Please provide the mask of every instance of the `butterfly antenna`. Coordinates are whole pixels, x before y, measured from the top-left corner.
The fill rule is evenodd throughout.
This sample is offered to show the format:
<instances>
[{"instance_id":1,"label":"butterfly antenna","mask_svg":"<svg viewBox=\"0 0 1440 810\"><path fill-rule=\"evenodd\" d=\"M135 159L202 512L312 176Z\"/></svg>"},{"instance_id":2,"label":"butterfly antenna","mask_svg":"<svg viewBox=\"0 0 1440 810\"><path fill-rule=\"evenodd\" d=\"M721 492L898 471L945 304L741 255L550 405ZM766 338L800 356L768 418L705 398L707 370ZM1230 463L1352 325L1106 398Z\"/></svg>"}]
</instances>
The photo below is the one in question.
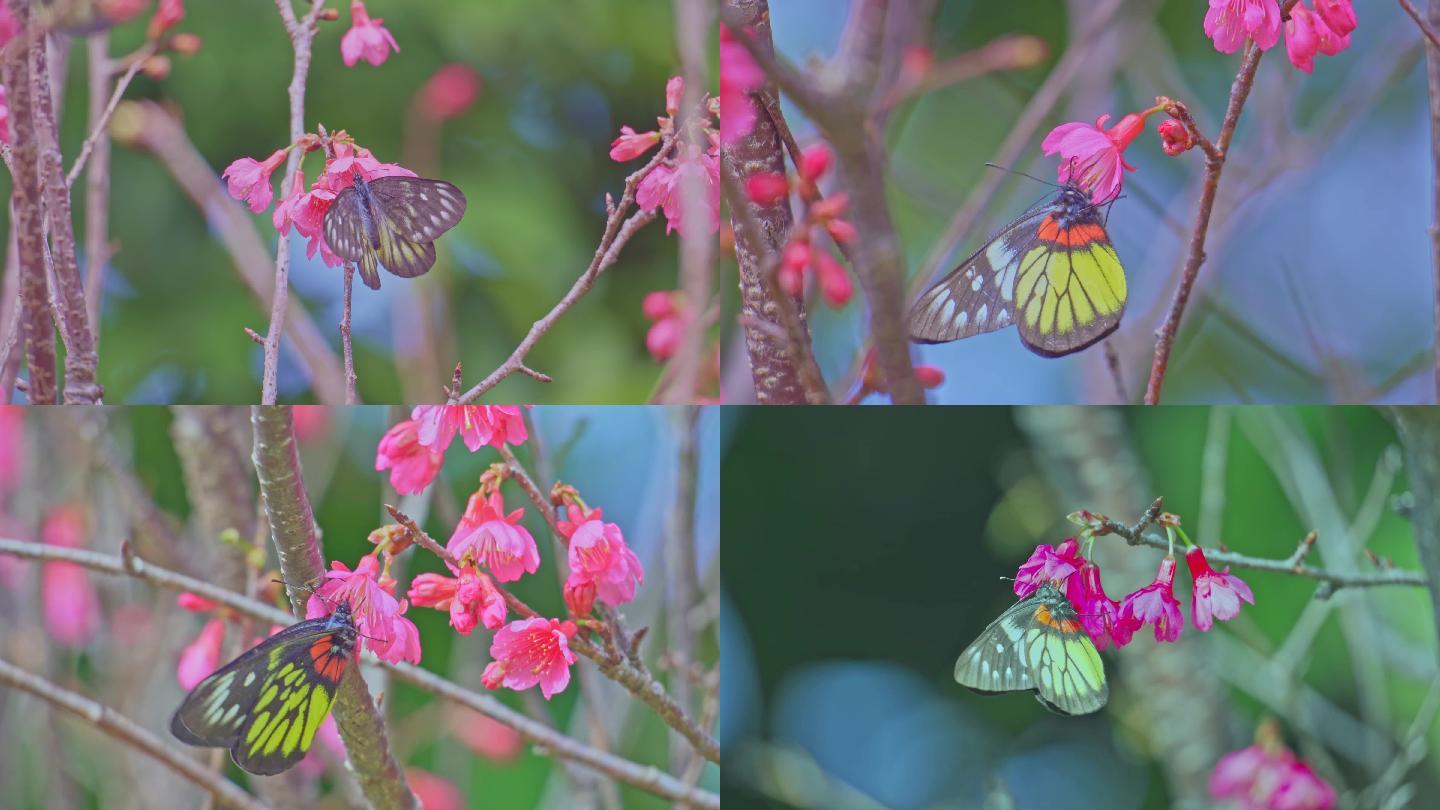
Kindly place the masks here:
<instances>
[{"instance_id":1,"label":"butterfly antenna","mask_svg":"<svg viewBox=\"0 0 1440 810\"><path fill-rule=\"evenodd\" d=\"M1063 187L1058 184L1043 179L1022 171L1011 169L991 162L987 162L983 165L990 168L999 170L1008 173L1024 177L1057 189Z\"/></svg>"}]
</instances>

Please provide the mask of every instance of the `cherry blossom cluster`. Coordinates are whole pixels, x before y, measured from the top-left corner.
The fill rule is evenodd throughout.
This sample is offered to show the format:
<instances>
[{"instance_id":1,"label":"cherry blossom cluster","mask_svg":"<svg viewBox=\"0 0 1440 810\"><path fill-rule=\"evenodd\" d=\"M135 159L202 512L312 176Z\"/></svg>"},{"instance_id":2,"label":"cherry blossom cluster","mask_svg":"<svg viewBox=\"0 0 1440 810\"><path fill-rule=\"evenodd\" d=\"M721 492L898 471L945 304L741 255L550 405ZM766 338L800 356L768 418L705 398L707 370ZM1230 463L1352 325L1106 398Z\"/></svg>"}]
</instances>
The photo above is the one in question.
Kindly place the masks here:
<instances>
[{"instance_id":1,"label":"cherry blossom cluster","mask_svg":"<svg viewBox=\"0 0 1440 810\"><path fill-rule=\"evenodd\" d=\"M1018 571L1013 586L1018 597L1027 597L1048 581L1063 589L1079 616L1080 622L1099 650L1114 643L1117 648L1129 644L1138 630L1151 624L1156 642L1174 642L1181 636L1185 622L1173 588L1178 564L1172 551L1162 558L1154 581L1117 601L1108 597L1102 585L1100 567L1080 553L1080 541L1069 537L1058 545L1040 544ZM1210 566L1202 549L1189 541L1175 516L1164 514L1160 522L1172 539L1181 538L1187 547L1184 555L1192 580L1192 623L1202 632L1210 630L1216 620L1230 620L1239 614L1242 601L1254 605L1254 597L1248 585L1226 568L1218 573ZM1082 532L1087 554L1094 541L1093 528L1105 519L1091 512L1076 512L1069 519L1087 528Z\"/></svg>"},{"instance_id":2,"label":"cherry blossom cluster","mask_svg":"<svg viewBox=\"0 0 1440 810\"><path fill-rule=\"evenodd\" d=\"M801 202L803 213L794 226L782 251L777 279L782 289L792 296L800 296L804 291L806 270L812 271L818 281L824 301L837 309L848 303L853 294L853 285L848 273L827 248L815 245L819 232L824 230L835 243L843 248L853 244L856 234L854 226L842 217L848 205L848 195L840 192L821 197L818 183L832 164L832 152L826 144L818 144L805 149L801 156L796 176L793 180L783 173L758 172L746 178L745 187L747 196L758 205L773 206L788 198L793 190Z\"/></svg>"},{"instance_id":3,"label":"cherry blossom cluster","mask_svg":"<svg viewBox=\"0 0 1440 810\"><path fill-rule=\"evenodd\" d=\"M717 233L719 229L719 137L713 123L719 107L710 97L703 98L698 114L679 115L685 87L683 77L676 76L668 80L665 90L665 115L657 118L657 129L639 132L628 125L622 126L619 136L613 141L609 155L614 161L623 162L638 159L663 142L674 140L674 149L642 177L635 189L635 202L645 212L660 211L666 218L668 234L675 230L700 235ZM693 212L687 210L684 190L689 179L693 177L696 188L700 189L701 210Z\"/></svg>"},{"instance_id":4,"label":"cherry blossom cluster","mask_svg":"<svg viewBox=\"0 0 1440 810\"><path fill-rule=\"evenodd\" d=\"M1268 721L1261 724L1256 733L1256 744L1224 755L1216 764L1209 778L1209 793L1213 799L1234 801L1247 810L1330 810L1336 805L1337 797L1334 788L1316 774L1312 768L1283 744L1274 723Z\"/></svg>"},{"instance_id":5,"label":"cherry blossom cluster","mask_svg":"<svg viewBox=\"0 0 1440 810\"><path fill-rule=\"evenodd\" d=\"M1313 9L1302 0L1290 8L1283 25L1287 55L1294 66L1307 73L1312 73L1316 54L1334 56L1350 46L1350 35L1358 25L1352 0L1313 0ZM1209 8L1204 19L1204 32L1212 39L1217 50L1233 54L1248 39L1253 39L1260 50L1267 50L1279 42L1282 28L1281 0L1209 0Z\"/></svg>"},{"instance_id":6,"label":"cherry blossom cluster","mask_svg":"<svg viewBox=\"0 0 1440 810\"><path fill-rule=\"evenodd\" d=\"M326 266L339 266L342 262L325 241L323 233L325 216L339 193L353 184L356 171L367 181L386 176L416 176L415 172L397 164L379 162L368 149L357 146L347 133L342 130L323 138L319 135L308 133L289 146L276 150L262 161L246 156L236 160L221 173L231 196L246 203L252 212L261 213L269 208L275 196L270 175L285 161L290 149L301 149L303 154L325 150L325 141L330 145L323 169L307 190L303 161L297 167L288 195L277 204L272 215L272 223L279 233L287 234L292 226L307 241L306 256L313 259L318 252Z\"/></svg>"}]
</instances>

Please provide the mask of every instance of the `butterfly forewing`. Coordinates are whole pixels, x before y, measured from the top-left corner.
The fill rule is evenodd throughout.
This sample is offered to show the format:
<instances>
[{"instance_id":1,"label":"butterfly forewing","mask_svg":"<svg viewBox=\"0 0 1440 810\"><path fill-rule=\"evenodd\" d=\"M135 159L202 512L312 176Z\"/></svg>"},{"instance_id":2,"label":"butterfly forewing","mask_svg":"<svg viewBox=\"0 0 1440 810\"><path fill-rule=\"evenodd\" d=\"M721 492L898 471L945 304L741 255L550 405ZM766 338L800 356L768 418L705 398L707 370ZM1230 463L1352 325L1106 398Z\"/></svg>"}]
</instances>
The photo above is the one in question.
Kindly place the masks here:
<instances>
[{"instance_id":1,"label":"butterfly forewing","mask_svg":"<svg viewBox=\"0 0 1440 810\"><path fill-rule=\"evenodd\" d=\"M1103 707L1108 699L1108 686L1099 654L1077 619L1074 609L1060 590L1047 584L1003 613L964 651L956 662L955 675L957 682L976 691L989 694L1012 691L1034 691L1038 700L1050 710L1063 714L1083 714L1093 712Z\"/></svg>"},{"instance_id":2,"label":"butterfly forewing","mask_svg":"<svg viewBox=\"0 0 1440 810\"><path fill-rule=\"evenodd\" d=\"M343 259L357 263L363 282L372 289L380 288L379 266L400 277L416 277L426 272L435 264L436 254L433 241L458 224L468 206L465 196L456 186L444 181L413 177L392 176L366 181L357 179L356 184L341 191L332 204L325 221L325 237L332 251ZM357 189L362 183L367 193L361 194Z\"/></svg>"},{"instance_id":3,"label":"butterfly forewing","mask_svg":"<svg viewBox=\"0 0 1440 810\"><path fill-rule=\"evenodd\" d=\"M301 622L268 639L206 678L190 692L172 717L171 730L175 737L189 744L230 748L233 760L243 769L256 774L276 774L296 764L310 748L315 734L329 712L340 677L351 659L356 633L347 608L334 616Z\"/></svg>"},{"instance_id":4,"label":"butterfly forewing","mask_svg":"<svg viewBox=\"0 0 1440 810\"><path fill-rule=\"evenodd\" d=\"M465 196L455 185L439 180L399 176L389 176L369 181L369 188L377 206L394 226L399 236L406 240L416 242L432 242L459 222L468 206Z\"/></svg>"}]
</instances>

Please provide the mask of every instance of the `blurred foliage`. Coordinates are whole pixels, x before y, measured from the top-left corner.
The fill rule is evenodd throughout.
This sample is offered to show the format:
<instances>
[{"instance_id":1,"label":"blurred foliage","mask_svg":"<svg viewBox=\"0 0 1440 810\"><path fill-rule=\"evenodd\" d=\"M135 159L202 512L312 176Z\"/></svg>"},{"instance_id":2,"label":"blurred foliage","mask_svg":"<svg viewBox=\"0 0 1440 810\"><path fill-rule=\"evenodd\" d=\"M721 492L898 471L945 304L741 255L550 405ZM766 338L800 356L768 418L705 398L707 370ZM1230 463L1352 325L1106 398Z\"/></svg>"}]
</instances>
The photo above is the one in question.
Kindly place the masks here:
<instances>
[{"instance_id":1,"label":"blurred foliage","mask_svg":"<svg viewBox=\"0 0 1440 810\"><path fill-rule=\"evenodd\" d=\"M1264 57L1227 165L1203 269L1178 337L1165 389L1167 402L1427 401L1432 315L1422 290L1429 290L1430 143L1421 37L1397 3L1358 5L1359 26L1347 51L1317 60L1312 76L1291 66L1281 44ZM927 40L937 65L1007 34L1033 34L1046 40L1050 58L1033 69L996 74L942 88L895 108L886 123L888 200L914 288L925 280L913 278L983 177L998 150L1074 38L1103 4L1091 0L1037 0L1004 4L986 0L940 0ZM1010 169L1053 180L1057 161L1041 154L1040 141L1056 125L1143 110L1164 94L1188 103L1204 131L1215 137L1240 57L1218 53L1202 30L1207 0L1130 0L1100 35L1089 40L1083 66ZM1127 151L1126 195L1111 209L1109 231L1127 270L1130 298L1124 322L1114 337L1130 399L1138 402L1152 357L1155 331L1173 293L1188 244L1204 162L1198 152L1164 157L1152 117L1147 131ZM1114 401L1114 387L1099 349L1059 359L1040 358L1024 348L1011 328L949 344L917 348L918 361L941 367L948 377L934 401L985 404ZM835 53L851 4L832 0L789 0L771 5L776 48L796 63ZM816 302L810 309L817 356L828 380L837 381L852 370L868 332L860 296L840 313ZM1006 176L999 193L939 270L947 272L1004 224L1054 192L1025 177ZM817 140L813 126L787 101L786 116L803 145Z\"/></svg>"},{"instance_id":2,"label":"blurred foliage","mask_svg":"<svg viewBox=\"0 0 1440 810\"><path fill-rule=\"evenodd\" d=\"M837 794L856 789L890 808L977 807L984 794L1008 793L1014 808L1159 808L1189 797L1167 796L1163 775L1144 747L1147 719L1115 675L1127 655L1143 655L1156 642L1144 631L1121 656L1103 652L1111 683L1110 705L1095 715L1067 719L1049 713L1027 695L980 696L953 683L955 657L1015 598L1007 581L1038 543L1056 543L1076 530L1063 516L1093 504L1058 502L1007 408L909 409L902 420L890 409L813 410L726 409L724 475L726 696L720 734L726 753L726 806L789 806L760 798L754 783L808 785L822 772ZM1375 411L1359 408L1239 408L1222 412L1197 407L1126 411L1125 418L1152 485L1197 541L1268 559L1287 557L1308 530L1292 498L1330 498L1346 519L1379 507L1374 532L1356 540L1401 568L1418 568L1411 526L1391 509L1391 494L1405 491L1391 426ZM1190 623L1188 573L1175 584L1187 618L1182 641L1204 645L1204 655L1228 685L1226 701L1209 709L1227 719L1234 749L1248 745L1265 708L1240 685L1250 661L1271 659L1310 606L1327 611L1313 644L1303 648L1297 678L1342 712L1365 721L1357 663L1380 668L1384 739L1403 737L1436 677L1436 631L1424 589L1401 587L1343 591L1327 602L1316 602L1314 580L1236 568L1254 590L1257 604L1203 636ZM1337 788L1359 790L1379 775L1326 746L1345 730L1278 713L1294 748L1319 766ZM1229 425L1221 487L1202 498L1202 462L1214 424ZM1423 797L1440 787L1440 726L1427 731L1431 755L1408 776ZM1349 646L1340 626L1340 614L1368 606L1381 618L1362 646ZM1161 552L1098 538L1096 555L1142 554L1158 563ZM1105 588L1116 599L1146 584L1110 574ZM1318 456L1324 478L1306 485L1297 456ZM1308 562L1326 566L1331 540L1323 532ZM1111 516L1132 524L1149 503L1135 503L1130 514ZM839 800L803 806L865 807ZM1320 724L1314 738L1302 731L1306 721Z\"/></svg>"},{"instance_id":3,"label":"blurred foliage","mask_svg":"<svg viewBox=\"0 0 1440 810\"><path fill-rule=\"evenodd\" d=\"M665 579L661 547L675 497L677 413L667 408L554 407L531 410L535 433L515 452L537 479L545 472L578 488L585 500L619 526L646 568L646 581L624 612L633 629L651 628L643 649L662 683L671 677L652 657L667 648ZM174 677L177 658L207 617L178 610L173 592L124 578L90 574L102 599L101 635L84 650L65 650L48 643L40 616L40 567L27 565L22 587L0 594L0 656L118 709L181 750L167 732L168 719L183 694ZM302 463L326 558L352 567L372 549L366 535L389 520L382 503L399 504L442 544L448 540L481 473L501 458L489 447L471 455L457 438L430 496L398 497L374 466L375 445L398 411L377 406L328 410L314 421L317 433L301 442ZM125 768L154 768L142 757L123 759L114 740L67 716L53 715L43 704L0 687L0 806L17 810L62 806L44 798L63 792L72 808L179 807L196 795L190 787L156 794L157 785L125 781ZM367 666L366 675L372 694L382 694L392 749L401 763L449 779L477 807L572 807L564 766L526 743L515 759L494 761L472 751L447 730L457 711L452 704ZM657 716L601 677L578 671L593 664L580 658L568 688L547 702L534 693L484 689L480 682L492 635L482 627L464 638L449 627L447 611L411 607L406 615L418 626L423 647L422 668L544 719L567 734L588 726L578 687L583 678L603 688L605 721L613 733L609 750L629 759L668 770L669 730ZM30 410L30 489L20 492L9 516L0 501L0 536L14 536L22 525L29 536L48 509L65 502L85 504L92 517L91 549L114 554L127 524L106 475L80 462L85 456L41 453L36 439L77 434L68 409ZM126 474L132 474L158 506L186 525L194 519L170 433L173 416L168 409L134 407L108 410L102 439L112 442ZM694 536L702 583L709 590L718 582L718 412L707 408L697 430L700 465ZM525 508L524 524L538 541L542 562L539 572L508 585L512 592L545 615L563 615L554 543L544 522L515 483L501 488L508 509ZM398 558L394 572L403 591L411 575L445 568L434 556L415 548ZM213 542L190 532L180 553L193 564L212 558ZM617 794L625 807L662 808L669 803L621 784ZM720 654L713 630L698 636L697 661L712 667ZM700 786L718 790L718 768L707 765ZM251 779L226 758L226 774L243 784ZM145 769L164 785L178 785L167 771ZM63 770L42 764L58 750ZM268 568L276 569L273 546L267 543ZM341 806L333 792L319 807Z\"/></svg>"},{"instance_id":4,"label":"blurred foliage","mask_svg":"<svg viewBox=\"0 0 1440 810\"><path fill-rule=\"evenodd\" d=\"M616 164L606 154L622 123L648 130L664 111L664 82L678 71L671 3L665 1L533 3L526 0L370 1L402 49L379 67L341 63L339 40L350 25L348 3L331 1L341 20L320 23L306 95L306 128L344 128L382 161L403 162L411 152L410 108L417 89L442 65L460 62L480 72L484 88L471 110L443 125L438 165L414 168L456 183L470 199L465 220L439 242L436 268L418 281L386 276L379 294L356 285L354 326L360 397L372 401L402 401L396 350L415 351L415 318L445 319L454 341L436 360L443 378L412 381L430 398L438 397L458 358L471 384L501 363L536 319L556 303L588 264L604 227L606 193L619 197L625 175L640 164ZM261 350L244 337L244 326L264 333L270 304L254 300L204 219L153 157L117 147L114 155L110 228L116 251L107 276L101 335L101 375L110 402L254 402L258 397ZM163 81L138 76L126 97L162 100L182 114L188 134L217 174L241 155L263 158L288 142L287 86L292 72L292 49L272 2L189 3L180 30L200 35L204 46L193 56L173 56L173 70ZM663 222L642 230L590 294L541 341L528 362L556 378L549 386L517 375L492 396L499 401L643 402L659 375L644 349L643 294L676 287L677 242L664 234ZM292 286L338 353L341 272L304 258L304 240L292 239ZM85 43L77 39L71 49L62 115L62 146L68 165L86 134ZM118 57L143 43L147 14L112 31L109 51ZM291 356L282 358L281 394L284 399L309 399L308 382ZM268 212L253 217L264 241L273 250L277 238ZM76 219L83 220L83 181L76 185ZM432 311L415 315L419 286ZM305 166L312 181L321 162L312 154ZM8 194L9 176L0 181L0 194Z\"/></svg>"}]
</instances>

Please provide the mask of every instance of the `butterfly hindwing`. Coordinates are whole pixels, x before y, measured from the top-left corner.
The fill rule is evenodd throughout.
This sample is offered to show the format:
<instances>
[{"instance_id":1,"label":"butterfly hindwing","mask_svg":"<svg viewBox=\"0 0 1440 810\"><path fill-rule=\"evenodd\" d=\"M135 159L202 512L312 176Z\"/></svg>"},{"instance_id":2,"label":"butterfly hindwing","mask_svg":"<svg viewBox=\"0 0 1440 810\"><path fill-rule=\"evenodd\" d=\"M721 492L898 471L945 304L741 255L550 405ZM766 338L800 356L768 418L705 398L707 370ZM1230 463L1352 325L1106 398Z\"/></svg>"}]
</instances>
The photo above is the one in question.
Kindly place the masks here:
<instances>
[{"instance_id":1,"label":"butterfly hindwing","mask_svg":"<svg viewBox=\"0 0 1440 810\"><path fill-rule=\"evenodd\" d=\"M363 284L372 289L379 289L380 285L375 251L371 245L365 222L365 217L361 210L362 202L354 186L350 186L339 192L326 215L324 226L325 241L333 252L344 260L357 263Z\"/></svg>"},{"instance_id":2,"label":"butterfly hindwing","mask_svg":"<svg viewBox=\"0 0 1440 810\"><path fill-rule=\"evenodd\" d=\"M172 717L171 732L180 740L190 744L230 748L233 760L243 769L254 774L274 774L290 768L308 752L317 730L328 714L339 682L352 656L356 632L347 607L333 616L301 622L271 637L208 677L193 689Z\"/></svg>"},{"instance_id":3,"label":"butterfly hindwing","mask_svg":"<svg viewBox=\"0 0 1440 810\"><path fill-rule=\"evenodd\" d=\"M1081 350L1104 338L1118 327L1126 302L1126 286L1123 268L1105 230L1099 210L1079 187L1067 184L1053 201L1027 211L922 295L908 316L911 339L923 343L948 342L1017 324L1023 344L1039 355L1055 357Z\"/></svg>"},{"instance_id":4,"label":"butterfly hindwing","mask_svg":"<svg viewBox=\"0 0 1440 810\"><path fill-rule=\"evenodd\" d=\"M957 682L976 691L989 694L1012 691L1034 691L1038 700L1050 710L1067 715L1085 714L1100 710L1108 700L1108 688L1101 659L1093 643L1078 621L1073 607L1063 593L1052 585L1045 584L1033 594L1008 609L963 652L956 663L955 675Z\"/></svg>"}]
</instances>

